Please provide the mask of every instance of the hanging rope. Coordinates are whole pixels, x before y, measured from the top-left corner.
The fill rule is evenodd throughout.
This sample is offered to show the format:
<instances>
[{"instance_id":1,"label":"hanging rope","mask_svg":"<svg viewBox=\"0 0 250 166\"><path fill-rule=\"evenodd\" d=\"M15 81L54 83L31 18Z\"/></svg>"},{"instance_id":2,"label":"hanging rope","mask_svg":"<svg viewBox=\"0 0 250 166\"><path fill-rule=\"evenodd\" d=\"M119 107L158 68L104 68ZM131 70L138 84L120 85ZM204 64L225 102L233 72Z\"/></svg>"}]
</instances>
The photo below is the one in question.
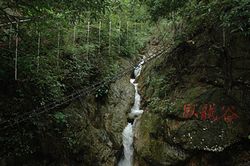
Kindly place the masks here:
<instances>
[{"instance_id":1,"label":"hanging rope","mask_svg":"<svg viewBox=\"0 0 250 166\"><path fill-rule=\"evenodd\" d=\"M73 44L75 44L76 40L76 25L74 26L73 39Z\"/></svg>"},{"instance_id":2,"label":"hanging rope","mask_svg":"<svg viewBox=\"0 0 250 166\"><path fill-rule=\"evenodd\" d=\"M99 32L98 36L99 42L99 54L101 54L101 34L102 22L100 20L99 25Z\"/></svg>"},{"instance_id":3,"label":"hanging rope","mask_svg":"<svg viewBox=\"0 0 250 166\"><path fill-rule=\"evenodd\" d=\"M140 31L143 32L143 26L141 22L140 25Z\"/></svg>"},{"instance_id":4,"label":"hanging rope","mask_svg":"<svg viewBox=\"0 0 250 166\"><path fill-rule=\"evenodd\" d=\"M9 35L9 50L11 48L12 38L12 24L10 24Z\"/></svg>"},{"instance_id":5,"label":"hanging rope","mask_svg":"<svg viewBox=\"0 0 250 166\"><path fill-rule=\"evenodd\" d=\"M19 27L18 26L18 22L16 25L16 29L15 44L15 80L19 79L18 78L18 43L19 45L18 41L19 43L18 39L19 41L18 36L18 31Z\"/></svg>"},{"instance_id":6,"label":"hanging rope","mask_svg":"<svg viewBox=\"0 0 250 166\"><path fill-rule=\"evenodd\" d=\"M60 52L60 32L58 32L57 45L58 48L57 53L57 67L59 70L59 66Z\"/></svg>"},{"instance_id":7,"label":"hanging rope","mask_svg":"<svg viewBox=\"0 0 250 166\"><path fill-rule=\"evenodd\" d=\"M126 26L127 24L126 29L126 37L128 40L129 27L129 22L127 20Z\"/></svg>"},{"instance_id":8,"label":"hanging rope","mask_svg":"<svg viewBox=\"0 0 250 166\"><path fill-rule=\"evenodd\" d=\"M223 47L226 47L226 34L224 26L222 30L223 32Z\"/></svg>"},{"instance_id":9,"label":"hanging rope","mask_svg":"<svg viewBox=\"0 0 250 166\"><path fill-rule=\"evenodd\" d=\"M137 33L136 26L136 22L134 25L134 42L133 40L134 51L136 51L136 41Z\"/></svg>"},{"instance_id":10,"label":"hanging rope","mask_svg":"<svg viewBox=\"0 0 250 166\"><path fill-rule=\"evenodd\" d=\"M112 23L110 20L109 25L109 56L111 56L111 44L112 30Z\"/></svg>"},{"instance_id":11,"label":"hanging rope","mask_svg":"<svg viewBox=\"0 0 250 166\"><path fill-rule=\"evenodd\" d=\"M41 34L42 33L38 32L38 36L37 47L37 72L39 72L40 60L40 52L41 38Z\"/></svg>"},{"instance_id":12,"label":"hanging rope","mask_svg":"<svg viewBox=\"0 0 250 166\"><path fill-rule=\"evenodd\" d=\"M129 36L129 22L127 20L126 25L126 42L127 40L126 46L129 47L130 46L129 43L130 45Z\"/></svg>"},{"instance_id":13,"label":"hanging rope","mask_svg":"<svg viewBox=\"0 0 250 166\"><path fill-rule=\"evenodd\" d=\"M89 43L90 38L89 40L90 36L90 22L88 22L87 27L87 54L89 57L89 47L90 41Z\"/></svg>"},{"instance_id":14,"label":"hanging rope","mask_svg":"<svg viewBox=\"0 0 250 166\"><path fill-rule=\"evenodd\" d=\"M121 52L121 21L119 21L119 31L118 29L119 35L119 41L118 46L119 44L118 49L119 55Z\"/></svg>"}]
</instances>

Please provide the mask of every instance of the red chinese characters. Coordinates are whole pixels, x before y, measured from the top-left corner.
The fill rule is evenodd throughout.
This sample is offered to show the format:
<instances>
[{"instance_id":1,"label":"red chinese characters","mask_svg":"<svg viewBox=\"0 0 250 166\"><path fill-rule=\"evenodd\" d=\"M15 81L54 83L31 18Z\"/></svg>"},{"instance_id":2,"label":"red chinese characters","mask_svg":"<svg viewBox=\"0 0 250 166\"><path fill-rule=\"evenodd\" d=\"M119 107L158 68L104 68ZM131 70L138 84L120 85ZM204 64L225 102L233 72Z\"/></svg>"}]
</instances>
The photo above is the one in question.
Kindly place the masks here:
<instances>
[{"instance_id":1,"label":"red chinese characters","mask_svg":"<svg viewBox=\"0 0 250 166\"><path fill-rule=\"evenodd\" d=\"M206 104L204 105L203 105L201 113L201 120L206 121L204 120L209 120L214 121L218 120L218 116L216 114L215 116L216 109L216 105L214 104Z\"/></svg>"},{"instance_id":2,"label":"red chinese characters","mask_svg":"<svg viewBox=\"0 0 250 166\"><path fill-rule=\"evenodd\" d=\"M183 117L186 118L191 118L193 115L198 118L198 114L195 110L195 107L197 106L190 104L185 104L184 106L184 110Z\"/></svg>"},{"instance_id":3,"label":"red chinese characters","mask_svg":"<svg viewBox=\"0 0 250 166\"><path fill-rule=\"evenodd\" d=\"M184 105L184 109L183 116L185 118L190 118L194 117L198 119L199 118L203 121L209 120L212 121L217 121L222 120L227 123L231 123L237 119L239 118L239 117L236 112L236 108L233 106L222 106L221 109L220 113L218 108L217 110L216 108L216 104L212 103L213 104L205 104L201 106L201 110L200 112L196 112L196 105L188 103ZM215 111L218 110L217 112Z\"/></svg>"},{"instance_id":4,"label":"red chinese characters","mask_svg":"<svg viewBox=\"0 0 250 166\"><path fill-rule=\"evenodd\" d=\"M231 123L235 120L239 118L240 117L236 114L236 110L234 106L224 106L222 107L223 117L224 121L228 123Z\"/></svg>"}]
</instances>

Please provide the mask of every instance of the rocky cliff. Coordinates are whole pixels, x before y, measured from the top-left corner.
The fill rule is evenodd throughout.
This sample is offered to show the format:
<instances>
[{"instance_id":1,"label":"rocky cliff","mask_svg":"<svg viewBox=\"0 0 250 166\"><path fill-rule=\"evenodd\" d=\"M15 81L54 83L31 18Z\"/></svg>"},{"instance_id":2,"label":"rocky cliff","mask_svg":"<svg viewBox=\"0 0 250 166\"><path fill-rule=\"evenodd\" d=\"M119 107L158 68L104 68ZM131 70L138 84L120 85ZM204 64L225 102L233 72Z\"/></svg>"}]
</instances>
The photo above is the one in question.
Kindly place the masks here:
<instances>
[{"instance_id":1,"label":"rocky cliff","mask_svg":"<svg viewBox=\"0 0 250 166\"><path fill-rule=\"evenodd\" d=\"M106 99L100 103L100 101L96 102L94 96L88 98L88 104L82 107L79 103L78 106L73 105L65 110L65 112L71 112L70 124L74 127L71 130L75 131L76 138L78 141L76 145L74 151L77 152L72 154L73 160L71 161L77 161L81 165L99 165L108 166L116 164L122 147L122 132L127 123L127 114L131 107L133 100L134 89L129 82L129 76L126 76L112 84L111 85L109 93ZM71 114L75 114L74 116Z\"/></svg>"},{"instance_id":2,"label":"rocky cliff","mask_svg":"<svg viewBox=\"0 0 250 166\"><path fill-rule=\"evenodd\" d=\"M143 105L144 113L136 124L135 141L136 165L144 166L183 165L198 165L202 166L211 165L250 165L250 142L248 136L250 131L249 122L250 114L249 110L250 96L249 82L250 80L249 57L249 48L250 40L243 36L235 35L223 41L222 33L220 29L212 28L206 30L202 30L186 41L182 42L174 47L169 52L147 64L143 70L139 82L140 87L143 99Z\"/></svg>"}]
</instances>

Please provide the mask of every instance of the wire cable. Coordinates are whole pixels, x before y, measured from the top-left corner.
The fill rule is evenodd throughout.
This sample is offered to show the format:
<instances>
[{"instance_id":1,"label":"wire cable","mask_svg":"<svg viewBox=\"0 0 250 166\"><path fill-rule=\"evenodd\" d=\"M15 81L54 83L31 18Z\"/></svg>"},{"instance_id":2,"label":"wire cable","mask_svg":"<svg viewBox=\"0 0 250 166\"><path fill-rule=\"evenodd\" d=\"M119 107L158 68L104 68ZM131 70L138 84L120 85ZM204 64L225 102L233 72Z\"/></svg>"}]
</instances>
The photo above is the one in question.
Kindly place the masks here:
<instances>
[{"instance_id":1,"label":"wire cable","mask_svg":"<svg viewBox=\"0 0 250 166\"><path fill-rule=\"evenodd\" d=\"M21 115L17 115L17 116L13 118L15 120L6 120L0 123L0 126L5 124L6 122L6 125L1 128L0 127L0 131L4 130L10 127L13 127L17 125L34 117L34 115L37 116L54 109L58 107L68 103L83 96L87 96L87 95L91 94L97 90L102 86L107 83L111 83L118 80L133 70L132 66L130 66L118 74L92 85L92 86L79 90L69 95L64 97L61 100L52 102L32 110ZM153 54L153 56L148 57L145 59L145 63L146 63L162 55L168 51L168 49L164 50L160 50L160 51ZM164 39L162 38L160 42Z\"/></svg>"}]
</instances>

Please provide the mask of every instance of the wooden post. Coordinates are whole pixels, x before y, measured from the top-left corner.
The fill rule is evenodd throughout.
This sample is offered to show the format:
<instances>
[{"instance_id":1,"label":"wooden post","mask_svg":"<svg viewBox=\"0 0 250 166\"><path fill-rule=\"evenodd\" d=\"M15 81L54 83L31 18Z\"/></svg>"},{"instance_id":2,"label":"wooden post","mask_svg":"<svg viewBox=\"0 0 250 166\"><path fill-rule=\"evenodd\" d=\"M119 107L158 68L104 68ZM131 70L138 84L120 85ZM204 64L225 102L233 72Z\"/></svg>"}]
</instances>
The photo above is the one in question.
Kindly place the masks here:
<instances>
[{"instance_id":1,"label":"wooden post","mask_svg":"<svg viewBox=\"0 0 250 166\"><path fill-rule=\"evenodd\" d=\"M19 45L18 41L19 43L18 38L18 32L19 26L17 22L16 27L16 29L17 33L16 31L15 42L15 80L19 79L18 78L18 72L17 74L18 70L18 43Z\"/></svg>"}]
</instances>

